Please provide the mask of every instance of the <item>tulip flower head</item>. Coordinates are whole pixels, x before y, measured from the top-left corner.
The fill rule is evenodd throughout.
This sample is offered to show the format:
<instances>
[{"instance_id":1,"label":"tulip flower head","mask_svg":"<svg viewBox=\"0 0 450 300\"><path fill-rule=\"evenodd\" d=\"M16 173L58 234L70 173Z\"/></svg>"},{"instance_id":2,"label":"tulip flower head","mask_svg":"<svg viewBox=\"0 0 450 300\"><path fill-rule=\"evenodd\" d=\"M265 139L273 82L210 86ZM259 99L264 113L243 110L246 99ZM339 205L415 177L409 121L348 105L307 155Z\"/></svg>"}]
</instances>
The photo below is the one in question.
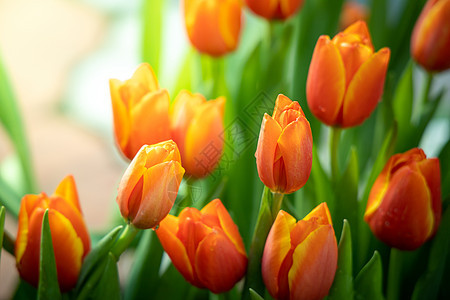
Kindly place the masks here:
<instances>
[{"instance_id":1,"label":"tulip flower head","mask_svg":"<svg viewBox=\"0 0 450 300\"><path fill-rule=\"evenodd\" d=\"M374 235L389 246L404 250L415 250L435 234L439 225L441 216L441 196L439 159L435 158L427 159L422 149L414 148L404 153L393 155L388 161L371 189L364 218L369 225Z\"/></svg>"},{"instance_id":2,"label":"tulip flower head","mask_svg":"<svg viewBox=\"0 0 450 300\"><path fill-rule=\"evenodd\" d=\"M413 59L428 71L443 71L450 68L450 0L429 0L424 7L414 27L411 39L411 52Z\"/></svg>"},{"instance_id":3,"label":"tulip flower head","mask_svg":"<svg viewBox=\"0 0 450 300\"><path fill-rule=\"evenodd\" d=\"M48 216L57 270L58 281L61 291L66 292L73 288L76 284L81 267L84 258L90 250L90 238L84 221L79 203L78 196L74 180L72 176L68 176L61 181L53 195L49 197L44 193L37 195L25 195L22 200L19 213L19 221L17 237L15 245L15 253L17 266L20 276L29 283L37 287L39 280L39 273L41 230L44 213L48 208Z\"/></svg>"},{"instance_id":4,"label":"tulip flower head","mask_svg":"<svg viewBox=\"0 0 450 300\"><path fill-rule=\"evenodd\" d=\"M279 212L266 240L262 261L262 274L265 285L270 294L277 299L321 299L326 296L333 282L337 266L338 248L330 214L326 203L322 203L301 220L297 222L293 217L284 211Z\"/></svg>"},{"instance_id":5,"label":"tulip flower head","mask_svg":"<svg viewBox=\"0 0 450 300\"><path fill-rule=\"evenodd\" d=\"M246 0L247 6L256 14L260 16L269 20L274 19L280 19L284 20L294 15L300 8L303 4L304 0Z\"/></svg>"},{"instance_id":6,"label":"tulip flower head","mask_svg":"<svg viewBox=\"0 0 450 300\"><path fill-rule=\"evenodd\" d=\"M287 97L280 94L277 98L274 110L272 117L265 113L262 123L257 148L255 155L258 172L261 181L274 192L285 193L292 193L301 188L307 181L311 172L312 162L312 135L310 125L303 112L298 102L292 101Z\"/></svg>"},{"instance_id":7,"label":"tulip flower head","mask_svg":"<svg viewBox=\"0 0 450 300\"><path fill-rule=\"evenodd\" d=\"M242 12L240 0L184 0L185 23L189 39L192 44L198 51L215 57L224 55L236 49L239 41L241 26L241 18Z\"/></svg>"},{"instance_id":8,"label":"tulip flower head","mask_svg":"<svg viewBox=\"0 0 450 300\"><path fill-rule=\"evenodd\" d=\"M144 229L153 228L158 225L163 218L168 214L172 207L176 198L181 181L185 171L181 165L180 155L176 144L171 140L152 145L144 145L139 151L128 167L120 183L118 193L117 200L122 216L137 228Z\"/></svg>"},{"instance_id":9,"label":"tulip flower head","mask_svg":"<svg viewBox=\"0 0 450 300\"><path fill-rule=\"evenodd\" d=\"M212 201L200 211L194 208L185 207L178 217L170 215L162 221L156 232L164 249L171 259L173 264L186 280L196 287L208 289L215 293L220 293L230 290L245 274L247 266L247 258L243 242L237 227L232 220L228 212L219 199Z\"/></svg>"},{"instance_id":10,"label":"tulip flower head","mask_svg":"<svg viewBox=\"0 0 450 300\"><path fill-rule=\"evenodd\" d=\"M130 161L144 144L155 144L170 139L169 117L168 114L170 100L167 90L160 89L155 75L150 65L146 63L140 65L131 78L123 82L116 79L110 79L110 88L116 141L121 151Z\"/></svg>"},{"instance_id":11,"label":"tulip flower head","mask_svg":"<svg viewBox=\"0 0 450 300\"><path fill-rule=\"evenodd\" d=\"M224 115L225 97L220 97L214 100L208 101L200 94L193 94L187 91L181 91L178 95L170 109L171 131L173 140L176 142L180 150L182 163L187 175L197 178L205 177L212 172L217 165L221 157L223 150L224 140L223 136L224 128L223 121Z\"/></svg>"},{"instance_id":12,"label":"tulip flower head","mask_svg":"<svg viewBox=\"0 0 450 300\"><path fill-rule=\"evenodd\" d=\"M357 21L342 32L337 34L331 41L328 36L322 35L316 44L309 69L307 81L307 99L310 110L319 120L330 126L336 126L345 128L359 125L368 118L378 103L382 95L386 72L391 51L387 48L383 48L375 53L372 44L366 23L362 21Z\"/></svg>"}]
</instances>

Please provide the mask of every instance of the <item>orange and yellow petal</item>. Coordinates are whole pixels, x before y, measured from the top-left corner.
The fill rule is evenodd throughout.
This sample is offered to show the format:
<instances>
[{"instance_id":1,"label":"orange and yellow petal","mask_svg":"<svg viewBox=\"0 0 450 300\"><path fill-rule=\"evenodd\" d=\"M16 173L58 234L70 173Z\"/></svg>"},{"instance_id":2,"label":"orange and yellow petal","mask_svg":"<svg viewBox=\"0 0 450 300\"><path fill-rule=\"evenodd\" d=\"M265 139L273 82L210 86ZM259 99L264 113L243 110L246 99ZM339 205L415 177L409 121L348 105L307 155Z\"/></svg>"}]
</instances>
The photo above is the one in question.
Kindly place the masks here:
<instances>
[{"instance_id":1,"label":"orange and yellow petal","mask_svg":"<svg viewBox=\"0 0 450 300\"><path fill-rule=\"evenodd\" d=\"M72 175L68 175L62 180L56 189L53 195L54 196L58 196L65 200L65 201L69 203L81 214L81 207L80 207L78 194L76 186L74 179Z\"/></svg>"},{"instance_id":2,"label":"orange and yellow petal","mask_svg":"<svg viewBox=\"0 0 450 300\"><path fill-rule=\"evenodd\" d=\"M119 89L122 84L123 83L116 79L110 79L110 86L112 106L114 124L115 136L117 143L122 151L123 153L126 148L130 137L130 120L128 108L121 98L119 93Z\"/></svg>"},{"instance_id":3,"label":"orange and yellow petal","mask_svg":"<svg viewBox=\"0 0 450 300\"><path fill-rule=\"evenodd\" d=\"M158 81L154 72L151 66L147 63L142 63L136 70L132 76L130 80L138 82L141 84L149 91L154 91L159 89L159 86Z\"/></svg>"}]
</instances>

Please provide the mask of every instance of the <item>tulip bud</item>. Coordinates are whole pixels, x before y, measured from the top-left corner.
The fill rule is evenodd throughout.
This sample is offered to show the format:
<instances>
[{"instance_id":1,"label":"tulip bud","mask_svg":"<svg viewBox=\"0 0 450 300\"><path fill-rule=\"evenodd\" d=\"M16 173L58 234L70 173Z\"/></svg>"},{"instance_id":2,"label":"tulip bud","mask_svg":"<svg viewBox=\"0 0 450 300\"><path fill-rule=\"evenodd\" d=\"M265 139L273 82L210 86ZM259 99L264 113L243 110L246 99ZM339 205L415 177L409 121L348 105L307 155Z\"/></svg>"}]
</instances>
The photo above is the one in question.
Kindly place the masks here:
<instances>
[{"instance_id":1,"label":"tulip bud","mask_svg":"<svg viewBox=\"0 0 450 300\"><path fill-rule=\"evenodd\" d=\"M442 71L450 68L450 0L429 0L424 7L414 27L411 39L411 54L416 62L429 71Z\"/></svg>"},{"instance_id":2,"label":"tulip bud","mask_svg":"<svg viewBox=\"0 0 450 300\"><path fill-rule=\"evenodd\" d=\"M404 153L393 155L388 161L371 189L364 218L369 225L374 235L389 246L404 250L413 250L419 247L434 235L440 223L441 208L440 166L437 158L427 159L422 149L414 148Z\"/></svg>"},{"instance_id":3,"label":"tulip bud","mask_svg":"<svg viewBox=\"0 0 450 300\"><path fill-rule=\"evenodd\" d=\"M142 229L152 228L158 225L162 219L166 217L173 205L176 198L181 181L184 174L184 170L181 165L180 156L177 146L173 141L170 140L153 145L144 145L139 151L131 162L120 182L118 193L117 200L122 216L129 221L136 227Z\"/></svg>"},{"instance_id":4,"label":"tulip bud","mask_svg":"<svg viewBox=\"0 0 450 300\"><path fill-rule=\"evenodd\" d=\"M194 208L185 207L178 217L170 215L162 221L156 233L164 249L171 259L173 264L186 280L196 287L209 289L214 293L220 293L230 290L245 274L247 266L247 258L242 239L237 228L226 209L218 198L212 201L200 211Z\"/></svg>"},{"instance_id":5,"label":"tulip bud","mask_svg":"<svg viewBox=\"0 0 450 300\"><path fill-rule=\"evenodd\" d=\"M66 292L73 288L76 284L81 267L84 258L90 250L90 239L82 214L79 203L78 196L74 180L72 176L67 176L61 182L53 195L49 197L44 193L37 195L25 195L22 199L19 213L17 238L15 245L15 252L17 267L21 277L32 285L37 287L39 280L40 248L41 238L41 230L44 213L48 208L48 218L51 234L57 272L58 281L61 291Z\"/></svg>"},{"instance_id":6,"label":"tulip bud","mask_svg":"<svg viewBox=\"0 0 450 300\"><path fill-rule=\"evenodd\" d=\"M258 172L261 181L274 192L285 193L292 193L301 188L307 181L309 177L312 165L312 135L310 125L303 112L298 102L293 102L287 97L280 94L277 98L274 110L272 117L266 114L262 122L257 149L255 154Z\"/></svg>"},{"instance_id":7,"label":"tulip bud","mask_svg":"<svg viewBox=\"0 0 450 300\"><path fill-rule=\"evenodd\" d=\"M192 44L199 52L214 56L221 56L236 49L238 44L241 27L241 5L239 0L184 0L185 23L189 39Z\"/></svg>"},{"instance_id":8,"label":"tulip bud","mask_svg":"<svg viewBox=\"0 0 450 300\"><path fill-rule=\"evenodd\" d=\"M368 8L364 5L358 2L354 1L348 1L343 4L341 15L339 22L339 29L344 30L349 26L358 21L367 21L369 16Z\"/></svg>"},{"instance_id":9,"label":"tulip bud","mask_svg":"<svg viewBox=\"0 0 450 300\"><path fill-rule=\"evenodd\" d=\"M256 14L262 17L270 20L273 19L286 19L295 14L300 8L303 4L304 0L246 0L247 6Z\"/></svg>"},{"instance_id":10,"label":"tulip bud","mask_svg":"<svg viewBox=\"0 0 450 300\"><path fill-rule=\"evenodd\" d=\"M167 90L160 89L155 75L150 65L146 63L140 65L131 78L123 82L116 79L110 79L110 88L116 141L121 151L130 161L144 144L153 144L170 139L169 118L168 113L170 100Z\"/></svg>"},{"instance_id":11,"label":"tulip bud","mask_svg":"<svg viewBox=\"0 0 450 300\"><path fill-rule=\"evenodd\" d=\"M301 220L297 222L291 215L281 210L278 214L266 240L262 261L262 276L267 289L272 296L277 299L321 299L326 296L333 282L337 266L338 248L330 214L326 203L322 203Z\"/></svg>"},{"instance_id":12,"label":"tulip bud","mask_svg":"<svg viewBox=\"0 0 450 300\"><path fill-rule=\"evenodd\" d=\"M310 110L318 119L330 126L337 126L345 128L359 125L368 118L378 103L382 95L385 77L391 51L387 48L383 48L375 53L372 44L366 23L362 21L358 21L331 39L324 35L320 37L315 47L310 66L307 81L307 99Z\"/></svg>"},{"instance_id":13,"label":"tulip bud","mask_svg":"<svg viewBox=\"0 0 450 300\"><path fill-rule=\"evenodd\" d=\"M212 172L218 163L222 154L224 141L223 134L224 128L223 121L224 115L225 97L220 97L214 100L208 101L200 94L192 94L187 91L181 91L178 95L173 104L170 111L171 127L172 137L179 147L181 155L181 160L187 174L197 178L205 177Z\"/></svg>"}]
</instances>

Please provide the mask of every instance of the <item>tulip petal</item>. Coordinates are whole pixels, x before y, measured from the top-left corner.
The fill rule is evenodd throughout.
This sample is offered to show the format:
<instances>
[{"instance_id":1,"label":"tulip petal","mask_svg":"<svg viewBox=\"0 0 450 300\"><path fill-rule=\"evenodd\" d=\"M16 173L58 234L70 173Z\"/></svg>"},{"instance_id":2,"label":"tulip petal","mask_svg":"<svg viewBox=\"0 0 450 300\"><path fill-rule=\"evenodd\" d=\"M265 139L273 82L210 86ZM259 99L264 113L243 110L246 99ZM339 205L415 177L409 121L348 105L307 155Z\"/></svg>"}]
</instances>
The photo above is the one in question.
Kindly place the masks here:
<instances>
[{"instance_id":1,"label":"tulip petal","mask_svg":"<svg viewBox=\"0 0 450 300\"><path fill-rule=\"evenodd\" d=\"M435 158L426 159L418 163L419 169L427 183L427 185L431 193L432 203L432 208L434 215L434 232L438 227L440 222L442 206L441 199L441 181L440 170L439 159Z\"/></svg>"},{"instance_id":2,"label":"tulip petal","mask_svg":"<svg viewBox=\"0 0 450 300\"><path fill-rule=\"evenodd\" d=\"M169 104L169 93L165 90L159 90L149 93L145 96L142 99L136 106L132 108L131 113L132 124L130 135L130 140L127 146L125 155L129 158L132 159L141 147L145 144L152 145L170 139Z\"/></svg>"},{"instance_id":3,"label":"tulip petal","mask_svg":"<svg viewBox=\"0 0 450 300\"><path fill-rule=\"evenodd\" d=\"M228 51L231 51L235 49L238 43L241 25L241 5L239 1L232 0L222 1L222 3L220 6L219 25L220 31L224 41L227 46Z\"/></svg>"},{"instance_id":4,"label":"tulip petal","mask_svg":"<svg viewBox=\"0 0 450 300\"><path fill-rule=\"evenodd\" d=\"M367 61L361 66L354 76L347 90L343 105L343 120L342 127L350 127L358 125L368 118L378 103L383 92L383 88L390 55L390 50L387 48L383 48L376 53Z\"/></svg>"},{"instance_id":5,"label":"tulip petal","mask_svg":"<svg viewBox=\"0 0 450 300\"><path fill-rule=\"evenodd\" d=\"M333 229L331 225L323 225L313 232L300 244L295 249L293 255L293 262L292 267L289 272L289 277L290 299L321 299L327 295L334 279L337 266L337 244Z\"/></svg>"},{"instance_id":6,"label":"tulip petal","mask_svg":"<svg viewBox=\"0 0 450 300\"><path fill-rule=\"evenodd\" d=\"M303 0L279 0L283 17L283 18L287 18L297 12L299 8L303 5Z\"/></svg>"},{"instance_id":7,"label":"tulip petal","mask_svg":"<svg viewBox=\"0 0 450 300\"><path fill-rule=\"evenodd\" d=\"M168 214L173 205L177 195L179 187L184 171L179 162L169 161L154 166L148 169L143 175L143 188L142 197L138 212L132 222L135 227L143 229L152 228L158 225L161 220Z\"/></svg>"},{"instance_id":8,"label":"tulip petal","mask_svg":"<svg viewBox=\"0 0 450 300\"><path fill-rule=\"evenodd\" d=\"M189 260L186 249L182 242L178 239L176 235L178 231L178 220L175 216L169 215L161 221L159 228L155 230L156 233L164 249L171 259L172 263L188 282L194 282L193 269Z\"/></svg>"},{"instance_id":9,"label":"tulip petal","mask_svg":"<svg viewBox=\"0 0 450 300\"><path fill-rule=\"evenodd\" d=\"M318 223L322 225L326 225L328 224L332 225L332 221L328 206L326 202L323 202L313 209L308 215L303 218L304 221L307 221L313 218L317 218Z\"/></svg>"},{"instance_id":10,"label":"tulip petal","mask_svg":"<svg viewBox=\"0 0 450 300\"><path fill-rule=\"evenodd\" d=\"M246 256L237 251L234 245L224 234L214 229L214 230L200 242L197 249L195 261L195 268L199 281L206 287L214 293L219 293L227 291L233 287L245 274L247 266L247 260Z\"/></svg>"},{"instance_id":11,"label":"tulip petal","mask_svg":"<svg viewBox=\"0 0 450 300\"><path fill-rule=\"evenodd\" d=\"M266 1L256 0L246 0L248 7L254 12L260 16L261 16L267 19L271 19L274 18L278 8L279 3L279 0L270 0Z\"/></svg>"},{"instance_id":12,"label":"tulip petal","mask_svg":"<svg viewBox=\"0 0 450 300\"><path fill-rule=\"evenodd\" d=\"M289 214L281 210L277 216L266 240L262 261L262 273L265 286L272 296L276 297L279 292L279 276L283 276L280 273L280 269L291 247L290 231L296 225L296 220Z\"/></svg>"},{"instance_id":13,"label":"tulip petal","mask_svg":"<svg viewBox=\"0 0 450 300\"><path fill-rule=\"evenodd\" d=\"M203 177L210 173L215 168L221 157L223 150L224 139L223 135L224 131L223 121L225 98L220 97L215 100L208 101L198 108L186 134L185 143L185 151L182 155L182 162L187 174L191 175L197 178Z\"/></svg>"},{"instance_id":14,"label":"tulip petal","mask_svg":"<svg viewBox=\"0 0 450 300\"><path fill-rule=\"evenodd\" d=\"M54 196L58 196L65 200L65 201L69 203L81 214L81 207L80 207L78 194L76 186L74 179L72 175L68 175L62 180L56 189L53 195Z\"/></svg>"},{"instance_id":15,"label":"tulip petal","mask_svg":"<svg viewBox=\"0 0 450 300\"><path fill-rule=\"evenodd\" d=\"M154 91L159 90L159 85L155 74L151 66L147 63L142 63L136 70L135 72L131 78L131 80L136 81L142 84L150 91Z\"/></svg>"},{"instance_id":16,"label":"tulip petal","mask_svg":"<svg viewBox=\"0 0 450 300\"><path fill-rule=\"evenodd\" d=\"M328 36L321 36L316 44L309 69L307 81L307 99L308 105L314 115L323 122L329 125L334 125L337 120L339 111L340 111L344 97L346 84L345 79L345 71L343 62L339 52L335 45L331 42Z\"/></svg>"},{"instance_id":17,"label":"tulip petal","mask_svg":"<svg viewBox=\"0 0 450 300\"><path fill-rule=\"evenodd\" d=\"M282 132L277 141L281 155L283 158L286 170L286 180L287 184L284 193L290 193L294 192L303 186L307 181L309 177L312 165L312 135L309 123L304 117L299 117L297 120L289 124Z\"/></svg>"},{"instance_id":18,"label":"tulip petal","mask_svg":"<svg viewBox=\"0 0 450 300\"><path fill-rule=\"evenodd\" d=\"M367 25L365 21L359 20L354 23L347 28L342 32L345 34L355 34L359 36L364 45L368 46L373 52L373 47L370 34Z\"/></svg>"},{"instance_id":19,"label":"tulip petal","mask_svg":"<svg viewBox=\"0 0 450 300\"><path fill-rule=\"evenodd\" d=\"M273 174L273 168L275 160L275 151L277 147L277 142L280 135L282 131L280 125L269 115L265 114L261 126L257 148L255 155L257 164L258 172L260 178L263 183L267 186L272 189L276 188L274 179Z\"/></svg>"},{"instance_id":20,"label":"tulip petal","mask_svg":"<svg viewBox=\"0 0 450 300\"><path fill-rule=\"evenodd\" d=\"M112 79L109 81L110 85L110 90L111 96L114 125L115 135L116 141L120 148L121 149L126 149L127 145L130 135L130 121L129 112L125 104L122 100L119 91L120 86L122 86L122 82L116 79Z\"/></svg>"}]
</instances>

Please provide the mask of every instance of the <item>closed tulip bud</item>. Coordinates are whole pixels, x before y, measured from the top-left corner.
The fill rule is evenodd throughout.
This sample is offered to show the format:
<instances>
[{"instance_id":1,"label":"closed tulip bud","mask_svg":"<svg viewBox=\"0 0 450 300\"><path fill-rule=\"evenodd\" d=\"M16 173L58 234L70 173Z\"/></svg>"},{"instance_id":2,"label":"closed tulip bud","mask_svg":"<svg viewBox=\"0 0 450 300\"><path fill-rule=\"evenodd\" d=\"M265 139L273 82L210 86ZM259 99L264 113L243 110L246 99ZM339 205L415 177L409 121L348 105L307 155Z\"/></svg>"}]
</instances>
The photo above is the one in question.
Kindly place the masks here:
<instances>
[{"instance_id":1,"label":"closed tulip bud","mask_svg":"<svg viewBox=\"0 0 450 300\"><path fill-rule=\"evenodd\" d=\"M450 68L450 0L429 0L424 7L414 27L411 39L411 52L414 59L417 62L428 71L442 71Z\"/></svg>"},{"instance_id":2,"label":"closed tulip bud","mask_svg":"<svg viewBox=\"0 0 450 300\"><path fill-rule=\"evenodd\" d=\"M309 177L312 165L312 135L310 125L305 116L298 102L292 101L287 97L280 94L276 100L274 111L272 117L267 114L264 115L260 131L257 149L255 154L258 172L261 181L274 192L285 193L292 193L301 188L307 181Z\"/></svg>"},{"instance_id":3,"label":"closed tulip bud","mask_svg":"<svg viewBox=\"0 0 450 300\"><path fill-rule=\"evenodd\" d=\"M125 172L120 183L118 193L117 200L122 216L137 228L144 229L152 228L158 225L162 219L166 217L173 205L176 198L181 181L185 171L181 165L180 156L177 145L171 140L152 145L144 145L136 155Z\"/></svg>"},{"instance_id":4,"label":"closed tulip bud","mask_svg":"<svg viewBox=\"0 0 450 300\"><path fill-rule=\"evenodd\" d=\"M44 193L37 195L27 195L23 197L20 208L18 221L19 223L17 237L15 245L15 254L18 271L23 279L33 285L37 287L39 280L40 246L41 238L41 230L44 213L48 208L48 218L51 234L57 272L58 281L61 291L65 292L70 290L76 285L82 262L84 258L90 250L90 238L84 221L79 203L78 196L74 180L72 176L68 176L61 181L53 195L49 197Z\"/></svg>"},{"instance_id":5,"label":"closed tulip bud","mask_svg":"<svg viewBox=\"0 0 450 300\"><path fill-rule=\"evenodd\" d=\"M116 79L110 79L110 88L116 141L121 151L130 161L144 144L155 144L170 139L169 117L168 114L170 100L167 90L160 89L155 75L150 65L145 63L140 65L131 78L123 82Z\"/></svg>"},{"instance_id":6,"label":"closed tulip bud","mask_svg":"<svg viewBox=\"0 0 450 300\"><path fill-rule=\"evenodd\" d=\"M303 4L304 0L246 0L247 6L256 14L266 19L286 19L295 14L300 8Z\"/></svg>"},{"instance_id":7,"label":"closed tulip bud","mask_svg":"<svg viewBox=\"0 0 450 300\"><path fill-rule=\"evenodd\" d=\"M247 258L242 239L237 228L226 209L218 198L212 201L200 211L194 208L185 208L178 217L170 215L162 221L156 233L164 249L171 259L173 264L189 283L200 288L206 288L215 293L220 293L230 290L245 274L247 266Z\"/></svg>"},{"instance_id":8,"label":"closed tulip bud","mask_svg":"<svg viewBox=\"0 0 450 300\"><path fill-rule=\"evenodd\" d=\"M371 189L364 218L369 225L374 235L389 246L404 250L413 250L419 247L434 235L439 225L441 216L441 196L439 159L435 158L427 159L422 149L414 148L404 153L393 155L388 161Z\"/></svg>"},{"instance_id":9,"label":"closed tulip bud","mask_svg":"<svg viewBox=\"0 0 450 300\"><path fill-rule=\"evenodd\" d=\"M239 41L241 26L241 18L242 12L240 0L184 0L185 23L189 39L192 44L199 52L214 56L221 56L236 49Z\"/></svg>"},{"instance_id":10,"label":"closed tulip bud","mask_svg":"<svg viewBox=\"0 0 450 300\"><path fill-rule=\"evenodd\" d=\"M218 163L222 155L224 140L223 134L224 130L223 120L224 116L225 97L220 97L214 100L208 101L200 94L193 94L187 91L181 91L175 100L170 110L172 138L177 144L180 150L182 163L187 175L197 178L205 177L212 172Z\"/></svg>"},{"instance_id":11,"label":"closed tulip bud","mask_svg":"<svg viewBox=\"0 0 450 300\"><path fill-rule=\"evenodd\" d=\"M368 8L364 5L358 2L354 1L348 1L343 4L342 10L339 22L339 29L344 30L351 25L356 22L361 20L363 21L367 21L369 16Z\"/></svg>"},{"instance_id":12,"label":"closed tulip bud","mask_svg":"<svg viewBox=\"0 0 450 300\"><path fill-rule=\"evenodd\" d=\"M372 44L366 23L362 21L358 21L337 35L332 40L327 36L321 36L316 44L310 65L307 81L307 99L309 108L316 117L324 123L331 126L336 126L345 128L359 125L368 118L377 105L383 92L383 88L391 50L384 48L375 53Z\"/></svg>"},{"instance_id":13,"label":"closed tulip bud","mask_svg":"<svg viewBox=\"0 0 450 300\"><path fill-rule=\"evenodd\" d=\"M337 266L338 248L330 214L326 203L322 203L301 220L297 222L291 215L281 210L278 214L266 240L262 261L262 276L267 289L272 296L277 299L300 299L304 300L311 299L321 299L326 296L333 282Z\"/></svg>"}]
</instances>

